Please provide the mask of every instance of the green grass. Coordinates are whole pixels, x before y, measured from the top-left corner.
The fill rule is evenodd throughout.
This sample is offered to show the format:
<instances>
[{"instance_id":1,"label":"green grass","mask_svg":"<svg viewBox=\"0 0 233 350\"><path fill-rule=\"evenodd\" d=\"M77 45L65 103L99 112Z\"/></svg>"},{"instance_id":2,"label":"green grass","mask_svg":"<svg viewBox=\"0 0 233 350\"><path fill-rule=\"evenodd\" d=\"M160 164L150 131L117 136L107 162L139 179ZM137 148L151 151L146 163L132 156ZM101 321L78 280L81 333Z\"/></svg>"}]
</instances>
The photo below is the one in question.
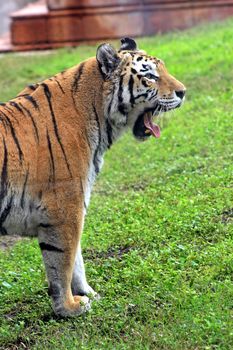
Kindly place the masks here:
<instances>
[{"instance_id":1,"label":"green grass","mask_svg":"<svg viewBox=\"0 0 233 350\"><path fill-rule=\"evenodd\" d=\"M53 315L47 293L44 269L36 240L19 242L11 251L0 253L0 305L1 319L0 348L5 349L96 349L141 349L166 350L233 349L233 202L233 134L232 130L233 110L233 53L232 49L233 19L221 23L203 26L186 31L138 40L141 48L165 61L169 71L187 85L188 92L186 104L164 121L161 139L153 139L141 144L135 141L130 133L126 135L106 154L104 167L95 187L87 217L83 238L83 250L89 282L102 297L89 314L75 319L58 319ZM43 55L20 56L8 55L0 59L1 100L10 99L28 83L40 80L95 54L95 46L82 46L76 49L61 50Z\"/></svg>"}]
</instances>

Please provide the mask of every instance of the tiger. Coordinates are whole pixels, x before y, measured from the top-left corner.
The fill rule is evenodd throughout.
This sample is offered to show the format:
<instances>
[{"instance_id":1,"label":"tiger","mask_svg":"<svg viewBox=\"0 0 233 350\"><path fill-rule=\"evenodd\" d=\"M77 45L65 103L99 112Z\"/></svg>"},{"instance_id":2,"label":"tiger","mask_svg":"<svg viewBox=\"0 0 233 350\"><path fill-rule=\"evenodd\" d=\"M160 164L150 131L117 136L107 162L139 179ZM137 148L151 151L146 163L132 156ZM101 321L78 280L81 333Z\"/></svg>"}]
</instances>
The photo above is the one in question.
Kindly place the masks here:
<instances>
[{"instance_id":1,"label":"tiger","mask_svg":"<svg viewBox=\"0 0 233 350\"><path fill-rule=\"evenodd\" d=\"M126 130L131 130L136 140L145 141L151 136L160 137L160 127L154 120L160 114L180 107L184 103L186 89L184 85L169 74L163 61L139 49L133 38L122 38L119 50L108 43L104 43L97 47L96 55L73 67L61 72L42 82L27 87L13 99L0 105L0 131L1 145L0 149L1 175L0 198L0 235L19 234L23 236L37 237L44 263L48 282L48 291L54 313L62 317L77 316L89 310L93 300L100 297L87 282L81 248L81 236L94 182L102 167L104 155Z\"/></svg>"}]
</instances>

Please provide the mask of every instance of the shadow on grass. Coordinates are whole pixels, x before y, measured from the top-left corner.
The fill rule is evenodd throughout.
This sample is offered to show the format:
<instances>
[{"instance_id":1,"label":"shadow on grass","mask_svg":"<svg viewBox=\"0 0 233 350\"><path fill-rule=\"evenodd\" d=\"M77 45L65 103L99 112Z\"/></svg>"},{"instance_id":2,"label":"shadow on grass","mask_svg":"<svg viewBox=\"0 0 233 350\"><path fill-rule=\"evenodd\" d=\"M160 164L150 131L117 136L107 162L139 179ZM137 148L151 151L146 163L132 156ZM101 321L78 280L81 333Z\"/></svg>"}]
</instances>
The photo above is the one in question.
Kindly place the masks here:
<instances>
[{"instance_id":1,"label":"shadow on grass","mask_svg":"<svg viewBox=\"0 0 233 350\"><path fill-rule=\"evenodd\" d=\"M222 223L226 224L231 223L233 222L233 208L229 208L231 209L224 210L222 213Z\"/></svg>"}]
</instances>

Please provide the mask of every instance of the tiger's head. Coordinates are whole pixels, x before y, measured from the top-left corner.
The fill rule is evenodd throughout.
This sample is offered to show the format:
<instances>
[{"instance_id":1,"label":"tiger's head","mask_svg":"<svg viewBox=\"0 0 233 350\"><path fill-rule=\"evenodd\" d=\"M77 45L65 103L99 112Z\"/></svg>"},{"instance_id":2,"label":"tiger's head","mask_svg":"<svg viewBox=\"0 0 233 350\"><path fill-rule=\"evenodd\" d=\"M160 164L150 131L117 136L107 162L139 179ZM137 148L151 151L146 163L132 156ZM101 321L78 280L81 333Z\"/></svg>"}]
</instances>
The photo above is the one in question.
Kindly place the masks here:
<instances>
[{"instance_id":1,"label":"tiger's head","mask_svg":"<svg viewBox=\"0 0 233 350\"><path fill-rule=\"evenodd\" d=\"M185 99L185 86L171 75L168 72L163 61L155 57L153 57L138 49L135 40L128 38L121 39L121 46L118 52L109 44L103 44L98 47L96 56L100 70L103 76L105 83L105 114L114 130L116 135L120 129L131 128L135 137L140 140L146 140L149 136L160 137L160 129L158 125L154 123L153 119L161 113L180 107Z\"/></svg>"}]
</instances>

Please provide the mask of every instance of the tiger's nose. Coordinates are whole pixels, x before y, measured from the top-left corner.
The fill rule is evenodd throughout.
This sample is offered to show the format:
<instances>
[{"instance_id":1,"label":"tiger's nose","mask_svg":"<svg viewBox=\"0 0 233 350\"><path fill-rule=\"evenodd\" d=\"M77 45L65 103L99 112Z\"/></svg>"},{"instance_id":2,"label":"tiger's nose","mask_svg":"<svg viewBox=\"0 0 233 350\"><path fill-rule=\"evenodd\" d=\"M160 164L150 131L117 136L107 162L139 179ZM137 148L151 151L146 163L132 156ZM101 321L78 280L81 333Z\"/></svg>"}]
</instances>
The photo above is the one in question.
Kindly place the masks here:
<instances>
[{"instance_id":1,"label":"tiger's nose","mask_svg":"<svg viewBox=\"0 0 233 350\"><path fill-rule=\"evenodd\" d=\"M181 99L183 99L185 95L185 90L181 90L179 91L175 91L176 95Z\"/></svg>"}]
</instances>

